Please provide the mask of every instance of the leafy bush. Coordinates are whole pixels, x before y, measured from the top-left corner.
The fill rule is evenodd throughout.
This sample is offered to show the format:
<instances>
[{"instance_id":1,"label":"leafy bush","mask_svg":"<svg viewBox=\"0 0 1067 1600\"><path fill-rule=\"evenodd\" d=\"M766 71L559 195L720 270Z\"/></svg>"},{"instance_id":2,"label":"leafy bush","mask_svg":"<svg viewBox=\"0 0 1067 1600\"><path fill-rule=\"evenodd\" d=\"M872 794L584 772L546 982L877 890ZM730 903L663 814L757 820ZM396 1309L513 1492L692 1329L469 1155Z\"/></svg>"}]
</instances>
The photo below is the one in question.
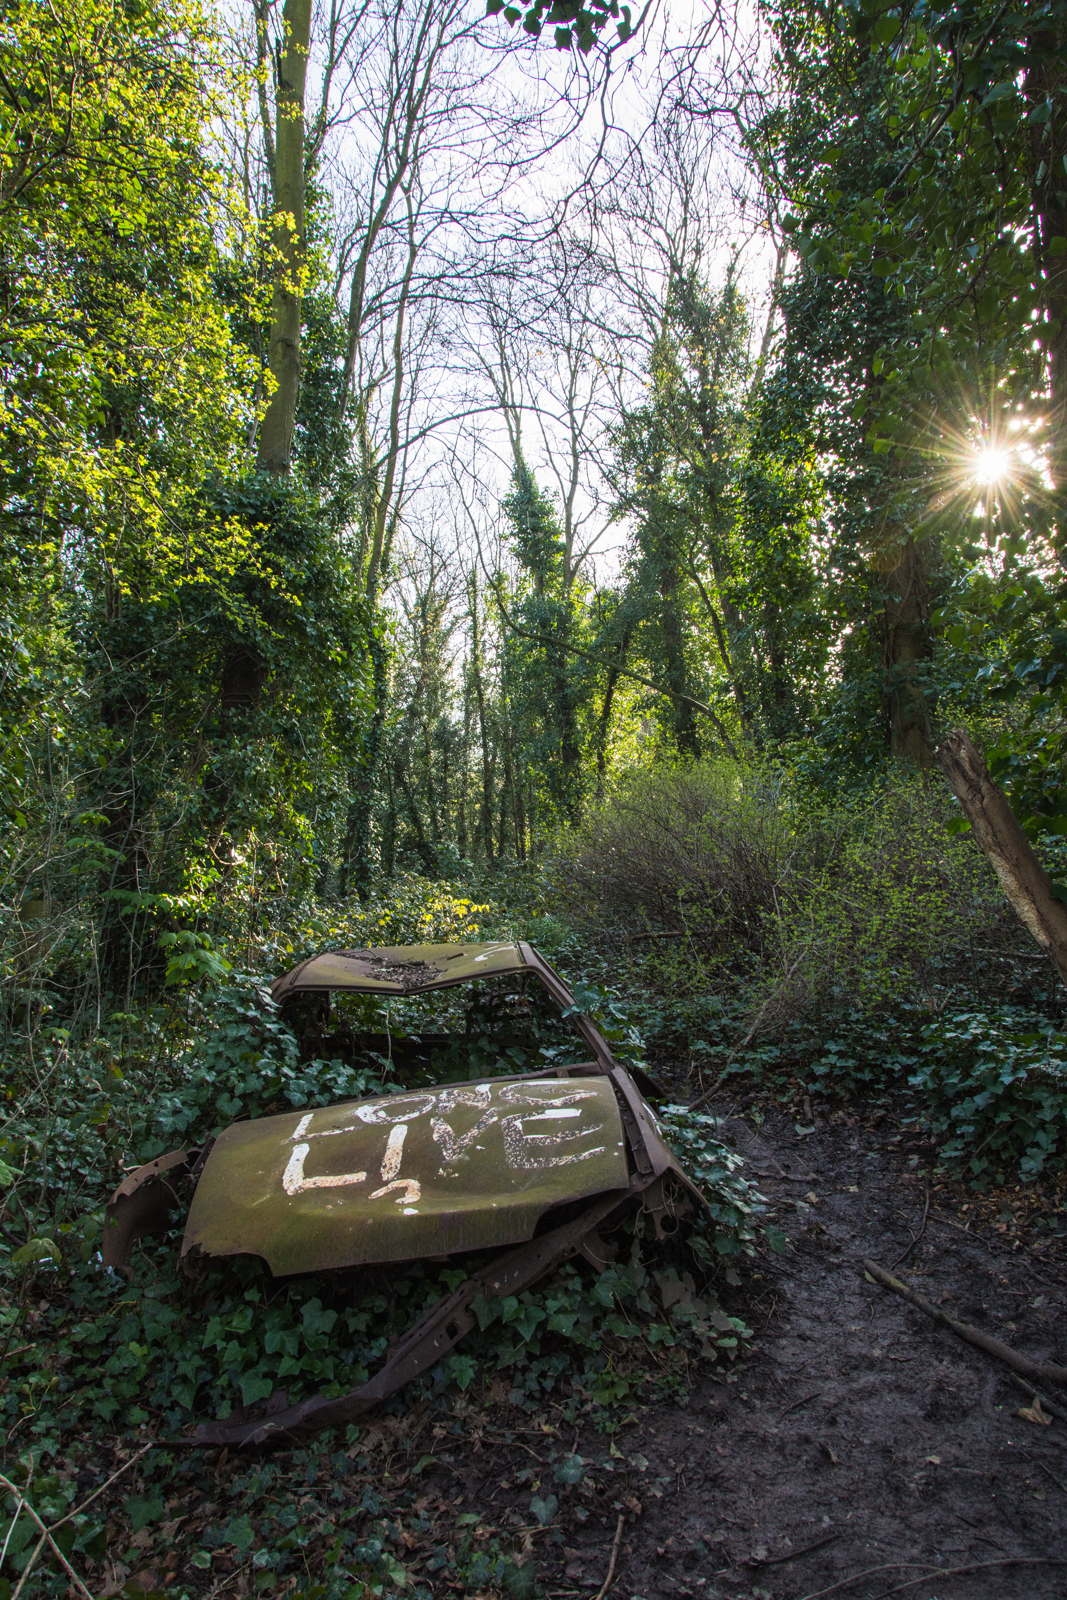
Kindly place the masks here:
<instances>
[{"instance_id":1,"label":"leafy bush","mask_svg":"<svg viewBox=\"0 0 1067 1600\"><path fill-rule=\"evenodd\" d=\"M808 1089L851 1095L884 1088L911 1089L915 1120L938 1140L938 1161L967 1175L975 1188L1016 1178L1031 1183L1047 1169L1067 1163L1067 1035L1032 1009L1009 1006L954 1008L933 1016L922 1006L902 1004L874 1018L854 1010L839 1019L834 1031L804 1071Z\"/></svg>"},{"instance_id":2,"label":"leafy bush","mask_svg":"<svg viewBox=\"0 0 1067 1600\"><path fill-rule=\"evenodd\" d=\"M941 1016L923 1027L921 1064L907 1081L918 1093L922 1120L939 1140L939 1160L965 1170L976 1187L1017 1173L1024 1183L1035 1180L1049 1164L1063 1165L1067 1151L1067 1033L1036 1025L1034 1015L1009 1006Z\"/></svg>"},{"instance_id":3,"label":"leafy bush","mask_svg":"<svg viewBox=\"0 0 1067 1600\"><path fill-rule=\"evenodd\" d=\"M981 853L970 839L947 831L955 806L946 790L919 780L898 779L879 794L855 804L822 800L790 784L782 770L753 764L708 762L636 774L585 826L557 870L557 893L572 915L596 926L603 946L644 952L640 971L672 996L735 988L766 1035L795 1020L858 1005L869 1011L902 997L962 983L986 989L990 980L1014 984L1031 971L1030 948Z\"/></svg>"}]
</instances>

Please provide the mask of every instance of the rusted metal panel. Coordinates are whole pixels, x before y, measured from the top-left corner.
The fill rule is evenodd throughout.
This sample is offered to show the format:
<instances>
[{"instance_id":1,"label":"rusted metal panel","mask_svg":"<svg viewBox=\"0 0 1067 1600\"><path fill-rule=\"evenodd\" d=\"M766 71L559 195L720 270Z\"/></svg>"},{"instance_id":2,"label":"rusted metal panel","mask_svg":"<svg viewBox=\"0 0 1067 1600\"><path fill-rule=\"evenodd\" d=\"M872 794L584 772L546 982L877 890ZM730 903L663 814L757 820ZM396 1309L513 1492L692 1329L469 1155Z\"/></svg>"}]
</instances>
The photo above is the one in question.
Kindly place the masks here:
<instances>
[{"instance_id":1,"label":"rusted metal panel","mask_svg":"<svg viewBox=\"0 0 1067 1600\"><path fill-rule=\"evenodd\" d=\"M527 972L536 978L564 1011L574 1006L573 995L564 981L547 960L527 942L509 943L497 941L382 948L328 952L310 958L275 981L272 987L272 998L280 1004L306 993L347 992L402 996L422 994L488 977ZM577 1013L569 1019L576 1032L588 1042L598 1068L608 1071L613 1063L609 1047L591 1019Z\"/></svg>"},{"instance_id":2,"label":"rusted metal panel","mask_svg":"<svg viewBox=\"0 0 1067 1600\"><path fill-rule=\"evenodd\" d=\"M182 1192L194 1191L183 1248L217 1255L258 1254L280 1275L519 1245L510 1255L494 1260L418 1320L374 1379L338 1398L314 1397L291 1407L283 1392L273 1397L260 1419L237 1417L199 1429L191 1443L258 1443L360 1416L434 1364L475 1325L471 1304L478 1295L516 1294L579 1250L601 1271L615 1251L596 1231L639 1205L663 1239L704 1202L677 1165L639 1088L657 1091L645 1074L620 1069L592 1020L575 1013L570 1020L589 1044L595 1060L519 1077L459 1083L237 1124L195 1151L177 1151L135 1171L115 1191L106 1213L104 1262L125 1270L132 1244L141 1234L169 1227ZM527 943L476 943L329 952L309 959L273 984L275 1000L334 990L408 996L493 976L526 973L536 977L564 1012L574 1005L569 988L546 960ZM587 1201L581 1215L535 1238L539 1219L558 1206Z\"/></svg>"},{"instance_id":3,"label":"rusted metal panel","mask_svg":"<svg viewBox=\"0 0 1067 1600\"><path fill-rule=\"evenodd\" d=\"M129 1174L113 1193L106 1210L102 1247L103 1266L129 1274L129 1259L132 1248L137 1239L151 1233L167 1231L173 1211L182 1203L181 1187L199 1151L188 1152L183 1148L139 1167Z\"/></svg>"},{"instance_id":4,"label":"rusted metal panel","mask_svg":"<svg viewBox=\"0 0 1067 1600\"><path fill-rule=\"evenodd\" d=\"M401 995L421 993L486 977L523 971L528 965L519 944L495 941L380 948L329 952L314 956L277 980L272 986L272 996L278 1003L298 993L332 990Z\"/></svg>"},{"instance_id":5,"label":"rusted metal panel","mask_svg":"<svg viewBox=\"0 0 1067 1600\"><path fill-rule=\"evenodd\" d=\"M513 1244L530 1237L544 1212L557 1205L628 1186L626 1150L618 1100L607 1077L504 1079L399 1094L237 1124L219 1135L194 1195L182 1252L198 1247L211 1255L254 1254L265 1258L276 1275L418 1258Z\"/></svg>"}]
</instances>

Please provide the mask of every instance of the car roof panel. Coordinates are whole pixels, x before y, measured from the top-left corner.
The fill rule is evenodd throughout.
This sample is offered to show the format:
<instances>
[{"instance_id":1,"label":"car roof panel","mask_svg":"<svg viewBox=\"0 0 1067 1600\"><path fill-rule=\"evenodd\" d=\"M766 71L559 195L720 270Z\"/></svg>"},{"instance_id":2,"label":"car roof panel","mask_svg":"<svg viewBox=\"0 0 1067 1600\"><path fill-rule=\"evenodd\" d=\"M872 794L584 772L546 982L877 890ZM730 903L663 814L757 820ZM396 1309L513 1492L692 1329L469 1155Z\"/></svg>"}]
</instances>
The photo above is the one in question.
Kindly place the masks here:
<instances>
[{"instance_id":1,"label":"car roof panel","mask_svg":"<svg viewBox=\"0 0 1067 1600\"><path fill-rule=\"evenodd\" d=\"M272 986L273 998L279 1002L301 992L348 991L390 995L422 992L480 978L525 970L529 965L517 942L492 941L333 951L316 955L280 977Z\"/></svg>"}]
</instances>

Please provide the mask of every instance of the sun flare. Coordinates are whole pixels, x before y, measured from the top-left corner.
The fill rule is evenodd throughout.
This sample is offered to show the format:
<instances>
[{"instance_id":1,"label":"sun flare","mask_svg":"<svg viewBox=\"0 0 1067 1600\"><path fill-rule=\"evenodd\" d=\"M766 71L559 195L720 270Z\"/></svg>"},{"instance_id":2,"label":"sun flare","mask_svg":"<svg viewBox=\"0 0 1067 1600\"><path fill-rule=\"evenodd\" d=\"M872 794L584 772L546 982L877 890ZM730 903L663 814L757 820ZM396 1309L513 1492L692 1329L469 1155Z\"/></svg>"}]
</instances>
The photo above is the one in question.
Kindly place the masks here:
<instances>
[{"instance_id":1,"label":"sun flare","mask_svg":"<svg viewBox=\"0 0 1067 1600\"><path fill-rule=\"evenodd\" d=\"M1008 451L997 447L989 446L979 449L975 454L973 476L978 482L991 485L1000 482L1008 475L1010 468L1010 456Z\"/></svg>"}]
</instances>

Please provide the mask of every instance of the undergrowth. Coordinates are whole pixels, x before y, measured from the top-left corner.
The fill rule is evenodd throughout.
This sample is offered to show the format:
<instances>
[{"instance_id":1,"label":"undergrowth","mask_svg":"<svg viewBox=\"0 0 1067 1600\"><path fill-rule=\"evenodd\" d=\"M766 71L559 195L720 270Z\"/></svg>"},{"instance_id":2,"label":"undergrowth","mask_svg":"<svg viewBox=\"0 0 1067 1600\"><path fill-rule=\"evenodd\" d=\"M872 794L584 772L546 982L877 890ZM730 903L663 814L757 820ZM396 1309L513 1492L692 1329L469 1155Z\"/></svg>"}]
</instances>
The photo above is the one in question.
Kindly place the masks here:
<instances>
[{"instance_id":1,"label":"undergrowth","mask_svg":"<svg viewBox=\"0 0 1067 1600\"><path fill-rule=\"evenodd\" d=\"M304 1062L259 978L200 963L185 967L181 1002L116 1014L81 1040L45 1011L8 1072L11 1093L0 1166L4 1197L0 1256L0 1425L6 1430L3 1600L28 1572L22 1596L65 1593L71 1580L54 1551L40 1552L34 1516L59 1521L125 1464L117 1485L58 1529L57 1548L83 1581L175 1595L205 1593L235 1570L254 1590L350 1600L373 1595L431 1595L440 1580L456 1591L534 1595L536 1566L525 1535L449 1521L446 1500L436 1514L419 1486L435 1480L454 1430L496 1429L506 1443L527 1427L572 1428L586 1421L612 1441L634 1408L687 1394L696 1361L730 1364L752 1335L730 1304L742 1258L784 1241L763 1225L761 1199L715 1136L714 1120L671 1106L662 1113L663 1130L709 1199L709 1210L666 1247L646 1236L640 1215L615 1231L616 1262L599 1275L583 1262L568 1264L532 1291L478 1305L478 1332L387 1407L384 1421L328 1436L291 1455L284 1472L267 1460L217 1484L225 1457L186 1449L193 1422L262 1404L283 1390L291 1403L311 1393L339 1394L365 1379L384 1360L391 1341L485 1257L274 1280L257 1258L199 1262L193 1273L178 1270L179 1233L138 1244L132 1284L103 1269L99 1252L103 1202L120 1171L239 1119L393 1090L387 1063L358 1067L341 1059ZM551 1537L565 1499L579 1518L584 1498L616 1465L614 1443L605 1464L558 1450L549 1482L530 1482L529 1518ZM579 980L577 1002L597 1011L621 1058L638 1061L641 1041L619 995ZM405 1471L384 1482L374 1455L382 1426L404 1437ZM432 922L393 923L396 937L448 935L436 907ZM132 1454L141 1439L155 1442L141 1459Z\"/></svg>"},{"instance_id":2,"label":"undergrowth","mask_svg":"<svg viewBox=\"0 0 1067 1600\"><path fill-rule=\"evenodd\" d=\"M484 1257L275 1281L256 1259L202 1263L195 1277L177 1271L178 1235L139 1245L135 1284L105 1274L98 1258L104 1199L122 1170L239 1120L399 1088L388 1057L304 1059L265 993L269 978L321 948L528 937L568 975L579 1007L596 1016L620 1060L640 1066L647 1049L693 1092L719 1080L734 1094L879 1100L888 1091L910 1098L913 1120L937 1141L939 1164L979 1188L1034 1179L1067 1163L1067 1040L1054 999L1003 932L998 909L982 884L973 913L957 905L947 925L922 931L918 966L900 959L916 915L937 922L955 885L979 882L945 860L909 909L894 887L892 935L864 982L849 992L848 918L837 915L827 982L812 967L826 912L801 940L800 987L787 980L791 945L764 910L746 948L695 937L690 905L657 926L650 909L603 927L575 918L542 868L513 869L489 887L403 878L362 906L305 905L259 921L243 946L193 929L160 938L168 986L120 1010L71 1008L45 971L17 970L0 1085L8 1105L0 1139L0 1417L9 1490L0 1524L0 1600L8 1600L40 1539L31 1514L57 1521L123 1467L116 1484L57 1531L58 1548L93 1591L199 1596L235 1577L238 1593L298 1593L319 1600L460 1593L534 1597L537 1544L592 1510L611 1515L658 1491L619 1443L641 1407L687 1394L698 1361L729 1367L752 1336L738 1310L744 1257L786 1247L711 1118L677 1104L660 1109L662 1131L709 1200L709 1210L669 1251L645 1237L638 1221L615 1233L615 1263L601 1276L577 1262L525 1294L479 1305L479 1330L373 1421L272 1458L237 1464L183 1445L194 1420L318 1392L339 1394L374 1371L397 1335ZM551 1442L548 1464L508 1470L526 1522L456 1514L446 1481L472 1451L521 1452L531 1430ZM55 1552L41 1551L21 1596L66 1594L72 1583ZM510 1070L519 1063L495 1059L489 1012L470 1037L470 1071ZM797 867L780 819L764 827L760 872L779 849ZM583 1460L571 1432L593 1423L608 1452ZM730 918L745 920L743 875L733 857ZM386 1020L400 1034L419 1022L398 1006ZM883 886L907 866L904 855L880 868ZM842 884L823 860L821 883Z\"/></svg>"}]
</instances>

